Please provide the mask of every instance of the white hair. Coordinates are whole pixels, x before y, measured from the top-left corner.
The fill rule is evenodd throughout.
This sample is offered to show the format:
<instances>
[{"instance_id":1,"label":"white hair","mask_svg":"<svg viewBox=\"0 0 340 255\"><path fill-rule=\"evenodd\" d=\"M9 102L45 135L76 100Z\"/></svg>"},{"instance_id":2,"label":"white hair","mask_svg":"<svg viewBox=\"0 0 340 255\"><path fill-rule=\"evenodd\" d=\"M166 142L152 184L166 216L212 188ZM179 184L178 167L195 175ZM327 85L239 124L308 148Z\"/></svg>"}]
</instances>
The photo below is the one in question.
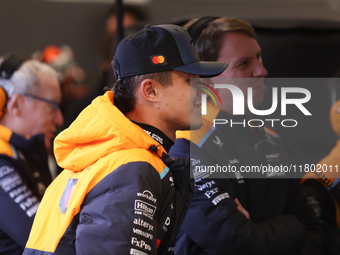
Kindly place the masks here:
<instances>
[{"instance_id":1,"label":"white hair","mask_svg":"<svg viewBox=\"0 0 340 255\"><path fill-rule=\"evenodd\" d=\"M0 85L5 89L9 97L14 93L22 94L27 93L34 94L40 91L43 85L39 82L43 78L47 77L48 78L57 79L57 74L55 70L51 67L46 64L40 62L36 60L27 60L22 64L18 70L14 72L10 79L6 80L6 79L0 81Z\"/></svg>"}]
</instances>

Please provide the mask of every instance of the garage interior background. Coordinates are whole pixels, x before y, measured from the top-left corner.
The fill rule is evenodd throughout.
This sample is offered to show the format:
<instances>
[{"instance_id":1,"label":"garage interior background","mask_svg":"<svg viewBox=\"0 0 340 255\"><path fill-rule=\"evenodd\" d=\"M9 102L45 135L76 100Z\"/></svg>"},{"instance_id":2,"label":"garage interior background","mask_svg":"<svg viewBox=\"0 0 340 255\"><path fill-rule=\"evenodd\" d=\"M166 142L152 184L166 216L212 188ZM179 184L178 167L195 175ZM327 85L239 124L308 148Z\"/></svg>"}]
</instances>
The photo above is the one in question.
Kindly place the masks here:
<instances>
[{"instance_id":1,"label":"garage interior background","mask_svg":"<svg viewBox=\"0 0 340 255\"><path fill-rule=\"evenodd\" d=\"M268 71L268 77L281 77L308 78L333 77L340 68L340 0L190 0L128 0L122 4L135 4L148 14L145 23L154 24L175 22L182 19L187 19L209 15L218 16L229 16L244 19L253 25L257 33L258 41L263 53L264 64ZM105 15L108 9L114 4L114 0L70 0L54 1L32 0L0 0L0 55L13 51L29 54L50 44L60 45L67 44L73 48L78 62L90 76L95 75L99 68L99 50L100 40L104 32ZM337 137L333 132L329 123L329 111L331 104L328 87L320 88L318 94L322 100L317 101L318 121L311 126L307 123L302 123L301 128L296 132L288 133L294 147L306 154L316 162L326 155L336 143Z\"/></svg>"}]
</instances>

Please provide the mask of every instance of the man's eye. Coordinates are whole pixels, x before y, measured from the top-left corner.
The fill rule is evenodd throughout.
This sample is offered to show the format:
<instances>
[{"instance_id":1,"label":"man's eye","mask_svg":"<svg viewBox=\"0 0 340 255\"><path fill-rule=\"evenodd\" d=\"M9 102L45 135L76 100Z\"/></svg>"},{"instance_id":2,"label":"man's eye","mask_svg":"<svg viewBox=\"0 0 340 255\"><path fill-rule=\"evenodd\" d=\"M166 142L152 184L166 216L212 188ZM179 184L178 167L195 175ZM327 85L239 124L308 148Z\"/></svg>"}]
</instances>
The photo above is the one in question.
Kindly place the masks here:
<instances>
[{"instance_id":1,"label":"man's eye","mask_svg":"<svg viewBox=\"0 0 340 255\"><path fill-rule=\"evenodd\" d=\"M238 65L240 66L238 67L243 67L248 65L249 63L249 61L247 60L245 61L244 61Z\"/></svg>"}]
</instances>

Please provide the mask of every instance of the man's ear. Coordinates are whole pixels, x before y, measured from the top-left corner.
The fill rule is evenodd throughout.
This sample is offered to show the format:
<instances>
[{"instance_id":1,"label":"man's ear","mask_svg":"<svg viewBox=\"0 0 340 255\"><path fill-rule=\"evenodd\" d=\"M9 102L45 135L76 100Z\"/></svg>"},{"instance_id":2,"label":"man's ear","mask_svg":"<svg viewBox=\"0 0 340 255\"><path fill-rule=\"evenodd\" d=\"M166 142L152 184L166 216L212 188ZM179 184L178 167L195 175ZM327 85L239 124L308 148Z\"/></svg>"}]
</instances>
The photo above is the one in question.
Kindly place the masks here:
<instances>
[{"instance_id":1,"label":"man's ear","mask_svg":"<svg viewBox=\"0 0 340 255\"><path fill-rule=\"evenodd\" d=\"M20 116L22 113L24 106L24 97L18 94L13 94L9 100L8 99L7 106L7 112L11 114L16 116Z\"/></svg>"},{"instance_id":2,"label":"man's ear","mask_svg":"<svg viewBox=\"0 0 340 255\"><path fill-rule=\"evenodd\" d=\"M159 86L161 86L162 85L158 82L152 79L146 79L142 81L140 85L140 93L141 95L144 99L145 100L152 103L157 102L159 98Z\"/></svg>"}]
</instances>

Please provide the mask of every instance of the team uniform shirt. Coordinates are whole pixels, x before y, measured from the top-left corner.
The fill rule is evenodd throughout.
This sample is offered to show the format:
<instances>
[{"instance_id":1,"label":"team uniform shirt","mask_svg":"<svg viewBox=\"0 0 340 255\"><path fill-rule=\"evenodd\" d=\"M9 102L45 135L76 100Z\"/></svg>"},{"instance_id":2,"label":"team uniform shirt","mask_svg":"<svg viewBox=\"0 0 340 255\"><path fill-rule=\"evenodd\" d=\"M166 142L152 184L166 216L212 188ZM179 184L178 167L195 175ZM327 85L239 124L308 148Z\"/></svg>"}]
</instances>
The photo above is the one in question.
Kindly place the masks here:
<instances>
[{"instance_id":1,"label":"team uniform shirt","mask_svg":"<svg viewBox=\"0 0 340 255\"><path fill-rule=\"evenodd\" d=\"M213 127L213 119L233 119L237 122L237 118L229 115L211 104L208 104L208 111L213 114L203 116L203 125L201 129L190 132L190 142L187 134L179 133L178 138L169 153L173 158L190 155L194 171L195 188L194 197L176 240L175 254L274 254L315 254L323 254L323 238L320 226L311 208L307 207L297 180L273 178L275 173L268 173L268 179L255 179L245 173L235 173L234 178L213 178L209 172L195 171L195 166L199 168L218 164L235 166L239 170L241 166L278 165L286 163L285 152L280 138L271 129L241 127L233 128L223 125ZM249 213L250 219L238 210L234 198L239 200L241 204Z\"/></svg>"},{"instance_id":2,"label":"team uniform shirt","mask_svg":"<svg viewBox=\"0 0 340 255\"><path fill-rule=\"evenodd\" d=\"M161 132L149 126L132 122L123 115L113 104L113 92L108 93L95 99L78 117L73 123L55 139L55 153L58 164L65 169L48 188L37 213L24 254L69 254L164 254L171 241L175 236L184 217L192 197L193 187L189 183L189 158L176 160L167 155L163 146L159 143L162 139L166 140ZM167 148L167 142L162 144Z\"/></svg>"},{"instance_id":3,"label":"team uniform shirt","mask_svg":"<svg viewBox=\"0 0 340 255\"><path fill-rule=\"evenodd\" d=\"M47 162L47 154L44 145L44 140L43 135L34 136L29 139L27 139L14 133L4 126L0 125L0 201L1 205L0 216L0 254L11 255L22 254L29 235L33 220L46 187L51 183L52 179Z\"/></svg>"}]
</instances>

